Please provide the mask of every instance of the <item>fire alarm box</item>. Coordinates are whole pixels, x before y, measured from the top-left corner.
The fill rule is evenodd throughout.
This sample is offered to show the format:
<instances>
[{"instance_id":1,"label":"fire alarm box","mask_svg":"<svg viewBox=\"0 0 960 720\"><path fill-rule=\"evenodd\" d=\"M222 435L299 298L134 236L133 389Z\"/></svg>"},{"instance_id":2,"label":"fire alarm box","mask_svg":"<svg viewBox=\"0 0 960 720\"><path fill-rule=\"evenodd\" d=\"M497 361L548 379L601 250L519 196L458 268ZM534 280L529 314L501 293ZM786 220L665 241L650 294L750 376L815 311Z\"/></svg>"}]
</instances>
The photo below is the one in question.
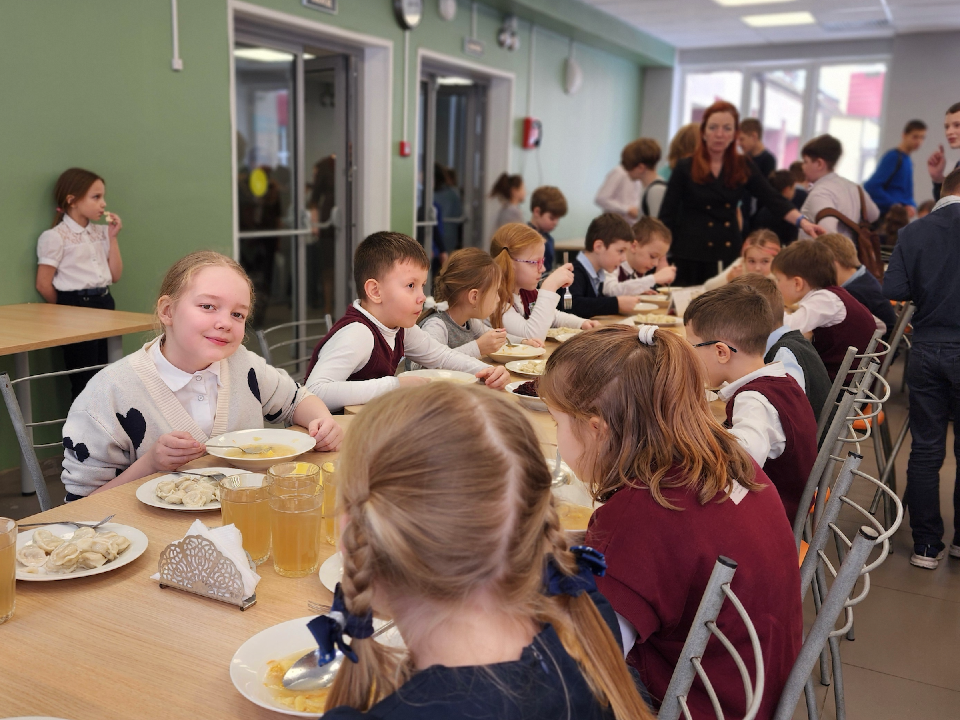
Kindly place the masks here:
<instances>
[{"instance_id":1,"label":"fire alarm box","mask_svg":"<svg viewBox=\"0 0 960 720\"><path fill-rule=\"evenodd\" d=\"M522 147L525 149L533 149L540 147L542 136L542 124L540 120L532 117L525 117L523 123L523 134Z\"/></svg>"},{"instance_id":2,"label":"fire alarm box","mask_svg":"<svg viewBox=\"0 0 960 720\"><path fill-rule=\"evenodd\" d=\"M405 140L401 140L399 146L399 155L402 157L407 157L411 155L411 145L409 141Z\"/></svg>"}]
</instances>

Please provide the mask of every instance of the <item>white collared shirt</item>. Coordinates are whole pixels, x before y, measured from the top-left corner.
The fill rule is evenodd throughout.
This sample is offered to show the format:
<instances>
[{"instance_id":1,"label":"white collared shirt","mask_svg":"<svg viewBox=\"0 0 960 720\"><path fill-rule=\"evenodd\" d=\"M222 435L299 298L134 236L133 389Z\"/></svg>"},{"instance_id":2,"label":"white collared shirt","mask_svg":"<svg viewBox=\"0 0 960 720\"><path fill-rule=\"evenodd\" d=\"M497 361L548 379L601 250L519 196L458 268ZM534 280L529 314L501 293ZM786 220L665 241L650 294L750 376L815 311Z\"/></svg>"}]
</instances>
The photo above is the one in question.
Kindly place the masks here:
<instances>
[{"instance_id":1,"label":"white collared shirt","mask_svg":"<svg viewBox=\"0 0 960 720\"><path fill-rule=\"evenodd\" d=\"M522 300L519 294L512 295L512 304L504 311L502 323L508 335L523 338L536 338L542 341L546 338L547 329L565 327L580 329L585 320L573 314L564 312L557 308L561 297L558 293L539 288L537 298L530 310L529 317L524 317Z\"/></svg>"},{"instance_id":2,"label":"white collared shirt","mask_svg":"<svg viewBox=\"0 0 960 720\"><path fill-rule=\"evenodd\" d=\"M805 392L805 379L803 371L794 353L788 347L781 347L774 357L772 362L781 362L784 366L786 373L795 379ZM771 333L768 337L765 350L765 355L787 332L792 331L790 327L785 324Z\"/></svg>"},{"instance_id":3,"label":"white collared shirt","mask_svg":"<svg viewBox=\"0 0 960 720\"><path fill-rule=\"evenodd\" d=\"M846 317L846 307L836 294L824 289L818 289L810 292L799 301L797 310L793 313L786 315L784 319L784 324L804 334L810 332L820 327L830 327L840 324Z\"/></svg>"},{"instance_id":4,"label":"white collared shirt","mask_svg":"<svg viewBox=\"0 0 960 720\"><path fill-rule=\"evenodd\" d=\"M640 181L632 179L622 165L619 164L609 172L595 198L595 204L607 212L618 214L630 223L635 222L637 218L628 213L629 208L636 208L638 213L641 199L642 185Z\"/></svg>"},{"instance_id":5,"label":"white collared shirt","mask_svg":"<svg viewBox=\"0 0 960 720\"><path fill-rule=\"evenodd\" d=\"M601 290L603 282L599 274L602 270L598 271L586 255L584 251L580 251L577 256L577 260L587 273L594 291L597 296L601 296Z\"/></svg>"},{"instance_id":6,"label":"white collared shirt","mask_svg":"<svg viewBox=\"0 0 960 720\"><path fill-rule=\"evenodd\" d=\"M734 401L731 433L735 435L738 441L759 466L763 467L767 459L775 459L783 453L786 447L786 437L777 411L767 398L758 391L748 390L738 394ZM725 403L739 389L753 380L763 377L788 377L781 362L773 362L725 386L718 391L719 396Z\"/></svg>"},{"instance_id":7,"label":"white collared shirt","mask_svg":"<svg viewBox=\"0 0 960 720\"><path fill-rule=\"evenodd\" d=\"M188 413L207 436L211 435L216 413L220 383L220 361L215 362L206 368L194 373L188 373L174 366L163 354L160 347L162 341L158 340L151 345L148 351L149 356L153 361L161 379L183 406Z\"/></svg>"},{"instance_id":8,"label":"white collared shirt","mask_svg":"<svg viewBox=\"0 0 960 720\"><path fill-rule=\"evenodd\" d=\"M816 215L825 208L834 208L855 222L859 221L861 214L859 186L835 173L831 172L817 180L812 186L800 212L811 221L815 222ZM848 227L835 218L825 217L818 224L829 233L836 232L856 241L854 234ZM863 215L868 222L874 222L879 218L880 212L868 193L863 192L864 202ZM810 239L807 234L801 230L800 239Z\"/></svg>"},{"instance_id":9,"label":"white collared shirt","mask_svg":"<svg viewBox=\"0 0 960 720\"><path fill-rule=\"evenodd\" d=\"M66 214L62 222L41 234L38 240L38 264L53 266L56 270L53 279L53 287L60 291L72 291L106 287L113 283L108 261L108 256L110 244L108 226L89 223L83 228Z\"/></svg>"},{"instance_id":10,"label":"white collared shirt","mask_svg":"<svg viewBox=\"0 0 960 720\"><path fill-rule=\"evenodd\" d=\"M624 261L616 271L605 273L603 285L603 294L607 296L636 295L641 295L653 289L656 284L654 274L639 276L630 265L628 261ZM621 282L619 278L620 268L628 275L628 279Z\"/></svg>"}]
</instances>

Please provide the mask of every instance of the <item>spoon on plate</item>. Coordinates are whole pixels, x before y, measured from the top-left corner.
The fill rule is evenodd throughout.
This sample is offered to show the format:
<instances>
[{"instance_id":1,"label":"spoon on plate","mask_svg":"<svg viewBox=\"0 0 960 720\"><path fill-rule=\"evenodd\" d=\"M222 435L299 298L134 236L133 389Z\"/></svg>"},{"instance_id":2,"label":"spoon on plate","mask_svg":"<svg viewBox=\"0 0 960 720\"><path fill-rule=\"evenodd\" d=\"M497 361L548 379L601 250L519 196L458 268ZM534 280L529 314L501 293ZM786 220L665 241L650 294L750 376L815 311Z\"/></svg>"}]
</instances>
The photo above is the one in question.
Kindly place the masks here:
<instances>
[{"instance_id":1,"label":"spoon on plate","mask_svg":"<svg viewBox=\"0 0 960 720\"><path fill-rule=\"evenodd\" d=\"M341 651L337 650L334 659L324 664L319 664L320 652L319 648L306 654L294 663L282 678L282 683L285 689L296 691L310 691L322 689L331 686L344 660L344 656ZM391 620L374 632L370 637L374 639L394 627L395 621Z\"/></svg>"},{"instance_id":2,"label":"spoon on plate","mask_svg":"<svg viewBox=\"0 0 960 720\"><path fill-rule=\"evenodd\" d=\"M205 446L220 449L237 449L246 454L262 454L272 450L272 447L268 445L251 445L242 447L234 445L216 445L208 444Z\"/></svg>"}]
</instances>

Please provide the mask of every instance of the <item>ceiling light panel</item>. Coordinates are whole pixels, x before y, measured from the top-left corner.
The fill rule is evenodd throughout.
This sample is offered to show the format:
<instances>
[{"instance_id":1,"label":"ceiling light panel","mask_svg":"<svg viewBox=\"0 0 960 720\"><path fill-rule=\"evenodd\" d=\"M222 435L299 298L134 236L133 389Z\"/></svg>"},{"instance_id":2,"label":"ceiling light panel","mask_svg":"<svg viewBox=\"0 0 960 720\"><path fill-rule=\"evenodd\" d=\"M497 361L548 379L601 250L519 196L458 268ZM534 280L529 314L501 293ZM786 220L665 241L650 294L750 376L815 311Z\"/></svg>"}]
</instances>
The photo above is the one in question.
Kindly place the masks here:
<instances>
[{"instance_id":1,"label":"ceiling light panel","mask_svg":"<svg viewBox=\"0 0 960 720\"><path fill-rule=\"evenodd\" d=\"M796 0L712 0L717 4L724 7L734 7L754 5L760 5L791 2Z\"/></svg>"},{"instance_id":2,"label":"ceiling light panel","mask_svg":"<svg viewBox=\"0 0 960 720\"><path fill-rule=\"evenodd\" d=\"M741 16L741 20L750 27L759 28L794 26L815 24L816 20L812 14L803 10L802 12L795 12L762 14Z\"/></svg>"}]
</instances>

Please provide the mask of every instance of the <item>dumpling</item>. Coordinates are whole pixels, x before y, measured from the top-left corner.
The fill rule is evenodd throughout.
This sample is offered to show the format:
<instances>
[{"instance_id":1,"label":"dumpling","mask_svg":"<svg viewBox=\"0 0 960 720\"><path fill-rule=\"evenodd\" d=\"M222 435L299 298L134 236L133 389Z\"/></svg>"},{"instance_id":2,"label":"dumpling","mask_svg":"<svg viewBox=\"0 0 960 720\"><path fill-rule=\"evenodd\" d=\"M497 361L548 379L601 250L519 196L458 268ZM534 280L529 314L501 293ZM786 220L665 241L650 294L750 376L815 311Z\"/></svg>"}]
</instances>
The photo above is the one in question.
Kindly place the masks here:
<instances>
[{"instance_id":1,"label":"dumpling","mask_svg":"<svg viewBox=\"0 0 960 720\"><path fill-rule=\"evenodd\" d=\"M171 504L182 504L184 495L182 491L178 490L168 495L164 500L168 503Z\"/></svg>"},{"instance_id":2,"label":"dumpling","mask_svg":"<svg viewBox=\"0 0 960 720\"><path fill-rule=\"evenodd\" d=\"M80 555L80 551L76 544L71 542L65 542L54 550L47 559L44 567L49 573L65 574L71 572L76 568Z\"/></svg>"},{"instance_id":3,"label":"dumpling","mask_svg":"<svg viewBox=\"0 0 960 720\"><path fill-rule=\"evenodd\" d=\"M116 558L117 553L112 541L98 538L94 538L90 540L90 546L89 551L95 553L103 555L108 560L112 560Z\"/></svg>"},{"instance_id":4,"label":"dumpling","mask_svg":"<svg viewBox=\"0 0 960 720\"><path fill-rule=\"evenodd\" d=\"M186 507L202 507L208 502L211 496L199 490L193 490L184 494L182 500L182 504Z\"/></svg>"},{"instance_id":5,"label":"dumpling","mask_svg":"<svg viewBox=\"0 0 960 720\"><path fill-rule=\"evenodd\" d=\"M157 484L155 492L157 496L163 499L177 489L177 480L164 480Z\"/></svg>"},{"instance_id":6,"label":"dumpling","mask_svg":"<svg viewBox=\"0 0 960 720\"><path fill-rule=\"evenodd\" d=\"M76 545L81 553L91 551L94 542L94 538L87 537L76 540L72 540L71 542Z\"/></svg>"},{"instance_id":7,"label":"dumpling","mask_svg":"<svg viewBox=\"0 0 960 720\"><path fill-rule=\"evenodd\" d=\"M19 549L16 554L17 559L20 563L29 568L37 568L43 565L47 559L47 555L42 548L34 544L28 544Z\"/></svg>"},{"instance_id":8,"label":"dumpling","mask_svg":"<svg viewBox=\"0 0 960 720\"><path fill-rule=\"evenodd\" d=\"M127 538L123 536L118 536L110 540L111 544L115 547L117 556L121 554L131 546L131 541Z\"/></svg>"},{"instance_id":9,"label":"dumpling","mask_svg":"<svg viewBox=\"0 0 960 720\"><path fill-rule=\"evenodd\" d=\"M96 536L96 530L92 528L88 527L83 527L77 529L70 540L74 542L79 539L86 538L90 538Z\"/></svg>"},{"instance_id":10,"label":"dumpling","mask_svg":"<svg viewBox=\"0 0 960 720\"><path fill-rule=\"evenodd\" d=\"M84 552L80 554L77 564L79 568L92 569L101 567L108 559L98 552Z\"/></svg>"},{"instance_id":11,"label":"dumpling","mask_svg":"<svg viewBox=\"0 0 960 720\"><path fill-rule=\"evenodd\" d=\"M178 481L177 486L177 490L186 493L196 489L199 484L197 481L188 478Z\"/></svg>"},{"instance_id":12,"label":"dumpling","mask_svg":"<svg viewBox=\"0 0 960 720\"><path fill-rule=\"evenodd\" d=\"M40 528L35 531L33 535L33 544L37 546L46 553L50 553L57 547L65 541L62 538L58 537L45 528Z\"/></svg>"}]
</instances>

